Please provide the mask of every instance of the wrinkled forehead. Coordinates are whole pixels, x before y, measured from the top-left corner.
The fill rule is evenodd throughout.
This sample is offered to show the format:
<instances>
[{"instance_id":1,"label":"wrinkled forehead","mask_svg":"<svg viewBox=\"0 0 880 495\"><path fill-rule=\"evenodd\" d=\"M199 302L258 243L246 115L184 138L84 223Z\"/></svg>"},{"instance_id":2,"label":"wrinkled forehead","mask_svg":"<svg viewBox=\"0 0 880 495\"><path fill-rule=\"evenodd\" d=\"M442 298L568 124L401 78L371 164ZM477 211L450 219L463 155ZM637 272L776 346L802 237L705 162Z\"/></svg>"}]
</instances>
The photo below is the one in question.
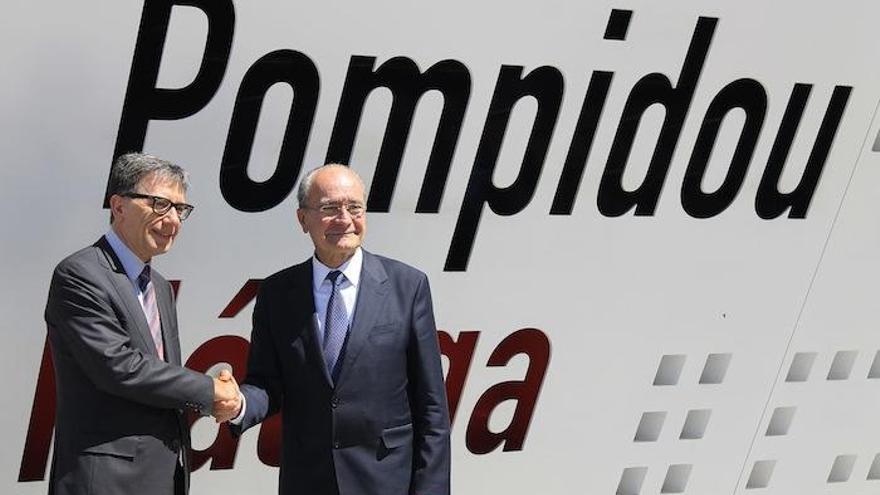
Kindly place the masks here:
<instances>
[{"instance_id":1,"label":"wrinkled forehead","mask_svg":"<svg viewBox=\"0 0 880 495\"><path fill-rule=\"evenodd\" d=\"M364 188L362 183L353 173L349 172L345 169L328 169L317 174L312 183L308 195L311 200L318 202L364 202Z\"/></svg>"}]
</instances>

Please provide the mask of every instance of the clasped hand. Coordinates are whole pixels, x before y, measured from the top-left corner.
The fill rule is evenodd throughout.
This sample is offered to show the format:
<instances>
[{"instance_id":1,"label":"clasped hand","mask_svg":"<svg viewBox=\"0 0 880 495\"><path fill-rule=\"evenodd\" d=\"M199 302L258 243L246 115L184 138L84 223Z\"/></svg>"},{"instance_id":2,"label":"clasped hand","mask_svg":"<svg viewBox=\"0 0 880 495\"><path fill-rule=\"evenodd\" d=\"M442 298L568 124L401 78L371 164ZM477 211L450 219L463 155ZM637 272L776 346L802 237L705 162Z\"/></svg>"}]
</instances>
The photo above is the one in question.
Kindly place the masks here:
<instances>
[{"instance_id":1,"label":"clasped hand","mask_svg":"<svg viewBox=\"0 0 880 495\"><path fill-rule=\"evenodd\" d=\"M239 388L231 372L227 369L223 369L214 380L214 399L212 415L218 424L233 419L238 415L241 409L241 401Z\"/></svg>"}]
</instances>

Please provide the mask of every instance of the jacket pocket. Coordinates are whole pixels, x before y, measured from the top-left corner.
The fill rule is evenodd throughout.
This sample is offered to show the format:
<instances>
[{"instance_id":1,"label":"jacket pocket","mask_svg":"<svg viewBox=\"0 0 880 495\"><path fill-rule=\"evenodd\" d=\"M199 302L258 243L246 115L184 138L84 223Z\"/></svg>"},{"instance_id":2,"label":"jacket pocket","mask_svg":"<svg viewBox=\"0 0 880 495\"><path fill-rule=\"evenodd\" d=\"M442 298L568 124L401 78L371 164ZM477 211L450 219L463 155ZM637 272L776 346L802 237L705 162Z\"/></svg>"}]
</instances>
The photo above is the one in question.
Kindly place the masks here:
<instances>
[{"instance_id":1,"label":"jacket pocket","mask_svg":"<svg viewBox=\"0 0 880 495\"><path fill-rule=\"evenodd\" d=\"M91 454L106 455L132 460L135 458L140 442L140 437L136 436L125 436L106 441L96 439L94 444L90 445L83 450L83 453Z\"/></svg>"},{"instance_id":2,"label":"jacket pocket","mask_svg":"<svg viewBox=\"0 0 880 495\"><path fill-rule=\"evenodd\" d=\"M412 442L413 432L413 427L411 422L406 424L392 427L384 429L381 436L383 443L387 449L392 449Z\"/></svg>"}]
</instances>

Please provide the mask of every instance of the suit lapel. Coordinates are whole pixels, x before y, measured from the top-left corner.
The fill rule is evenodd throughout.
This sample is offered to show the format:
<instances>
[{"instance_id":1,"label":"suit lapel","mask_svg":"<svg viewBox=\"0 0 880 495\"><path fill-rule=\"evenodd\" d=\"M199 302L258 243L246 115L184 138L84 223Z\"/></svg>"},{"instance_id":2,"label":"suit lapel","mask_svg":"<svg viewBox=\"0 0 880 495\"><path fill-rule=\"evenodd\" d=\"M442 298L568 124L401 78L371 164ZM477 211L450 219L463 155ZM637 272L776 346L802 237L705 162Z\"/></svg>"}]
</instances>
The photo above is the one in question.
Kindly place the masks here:
<instances>
[{"instance_id":1,"label":"suit lapel","mask_svg":"<svg viewBox=\"0 0 880 495\"><path fill-rule=\"evenodd\" d=\"M380 312L388 292L387 275L381 263L376 257L364 250L360 286L358 290L356 307L352 322L351 329L344 347L344 360L338 376L337 387L342 382L363 348Z\"/></svg>"},{"instance_id":2,"label":"suit lapel","mask_svg":"<svg viewBox=\"0 0 880 495\"><path fill-rule=\"evenodd\" d=\"M134 326L134 331L130 333L131 337L140 341L142 345L138 347L158 357L143 309L134 292L132 284L120 262L105 238L101 238L95 245L102 253L101 260L108 272L108 276L125 308L129 327Z\"/></svg>"}]
</instances>

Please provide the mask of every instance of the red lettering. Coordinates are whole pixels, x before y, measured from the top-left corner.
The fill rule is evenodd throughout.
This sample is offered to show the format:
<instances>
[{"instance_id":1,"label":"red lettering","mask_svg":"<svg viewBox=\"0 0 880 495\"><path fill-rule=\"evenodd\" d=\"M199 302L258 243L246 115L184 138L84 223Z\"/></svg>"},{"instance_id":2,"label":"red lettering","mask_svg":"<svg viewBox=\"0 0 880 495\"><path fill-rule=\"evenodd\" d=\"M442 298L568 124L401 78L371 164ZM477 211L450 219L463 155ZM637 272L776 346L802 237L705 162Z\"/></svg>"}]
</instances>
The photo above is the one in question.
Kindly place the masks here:
<instances>
[{"instance_id":1,"label":"red lettering","mask_svg":"<svg viewBox=\"0 0 880 495\"><path fill-rule=\"evenodd\" d=\"M249 346L249 342L242 337L225 335L211 339L198 347L186 362L186 367L203 373L217 363L229 363L232 367L233 375L237 381L243 380L246 372L246 362ZM196 471L211 459L210 470L223 469L233 469L238 445L238 439L234 438L226 426L222 425L218 427L216 436L212 445L203 450L192 449L192 471ZM188 423L190 427L201 417L189 412Z\"/></svg>"},{"instance_id":2,"label":"red lettering","mask_svg":"<svg viewBox=\"0 0 880 495\"><path fill-rule=\"evenodd\" d=\"M490 387L479 399L472 413L468 426L466 437L466 443L468 450L475 454L487 454L504 442L503 451L521 450L532 416L549 361L550 353L550 344L546 335L540 330L533 328L525 328L512 333L500 343L489 358L487 366L505 366L514 355L525 354L529 356L529 364L524 381L505 381ZM508 400L516 400L517 404L510 424L504 431L496 433L489 430L489 419L492 412L499 404Z\"/></svg>"},{"instance_id":3,"label":"red lettering","mask_svg":"<svg viewBox=\"0 0 880 495\"><path fill-rule=\"evenodd\" d=\"M266 418L261 424L257 447L257 454L259 459L263 464L274 467L280 467L280 457L282 433L282 411Z\"/></svg>"},{"instance_id":4,"label":"red lettering","mask_svg":"<svg viewBox=\"0 0 880 495\"><path fill-rule=\"evenodd\" d=\"M23 452L18 481L39 481L45 479L45 472L53 433L56 410L55 382L54 369L48 337L45 342L33 403L29 425Z\"/></svg>"},{"instance_id":5,"label":"red lettering","mask_svg":"<svg viewBox=\"0 0 880 495\"><path fill-rule=\"evenodd\" d=\"M239 314L256 296L262 279L249 279L242 287L220 314L218 318L233 318Z\"/></svg>"},{"instance_id":6,"label":"red lettering","mask_svg":"<svg viewBox=\"0 0 880 495\"><path fill-rule=\"evenodd\" d=\"M515 355L526 354L530 359L524 380L502 382L491 387L482 394L474 407L467 427L466 444L469 451L475 454L487 454L503 443L503 451L521 450L531 421L549 361L551 344L543 331L533 328L525 328L512 333L499 344L488 359L487 366L506 366ZM47 338L44 347L18 481L39 481L45 479L56 413L55 378L50 346ZM438 336L441 352L450 363L445 378L451 422L455 420L480 335L480 331L461 331L455 339L447 332L440 329ZM186 362L186 367L204 373L217 363L229 363L238 382L245 379L249 342L242 337L228 335L212 338L197 348ZM233 469L239 443L225 426L220 426L212 444L205 449L192 451L192 470L198 470L210 460L210 470ZM260 427L256 456L265 466L280 467L282 413L265 418ZM218 318L234 318L256 298L261 279L248 279L220 314ZM507 400L517 400L512 420L503 432L489 431L489 419L496 406ZM181 282L173 279L172 287L176 297ZM187 419L190 427L200 418L191 414Z\"/></svg>"}]
</instances>

